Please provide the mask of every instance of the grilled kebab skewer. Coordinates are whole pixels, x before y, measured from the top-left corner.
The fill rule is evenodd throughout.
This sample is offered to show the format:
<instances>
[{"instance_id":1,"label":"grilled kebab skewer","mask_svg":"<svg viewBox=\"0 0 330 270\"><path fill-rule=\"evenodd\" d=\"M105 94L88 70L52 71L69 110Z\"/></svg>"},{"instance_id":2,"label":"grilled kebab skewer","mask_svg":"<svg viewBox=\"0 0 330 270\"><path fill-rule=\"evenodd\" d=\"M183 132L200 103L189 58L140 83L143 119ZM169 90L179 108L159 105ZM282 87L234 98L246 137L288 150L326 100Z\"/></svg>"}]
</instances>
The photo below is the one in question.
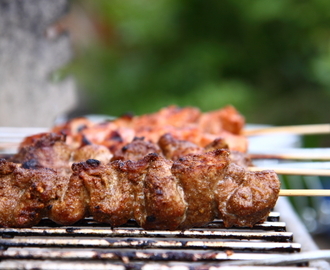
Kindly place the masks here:
<instances>
[{"instance_id":1,"label":"grilled kebab skewer","mask_svg":"<svg viewBox=\"0 0 330 270\"><path fill-rule=\"evenodd\" d=\"M1 184L0 189L0 225L7 227L29 227L37 224L42 217L48 217L59 224L67 225L72 224L87 216L92 215L95 220L108 223L112 226L118 226L125 223L130 219L135 219L144 229L185 229L206 224L216 218L223 218L225 226L252 226L258 222L264 221L276 202L280 186L279 181L275 173L271 171L255 172L249 172L238 166L229 162L227 150L216 150L202 154L189 155L174 162L155 154L150 154L138 161L115 161L102 165L99 161L91 159L81 163L74 163L72 167L73 172L70 178L60 175L53 170L45 168L35 169L27 169L15 164L4 160L0 161Z\"/></svg>"},{"instance_id":2,"label":"grilled kebab skewer","mask_svg":"<svg viewBox=\"0 0 330 270\"><path fill-rule=\"evenodd\" d=\"M114 160L106 164L94 159L90 159L85 162L73 163L71 175L65 174L62 169L43 168L38 161L36 166L30 166L29 161L19 164L4 160L0 160L0 225L7 227L29 227L35 225L44 217L48 217L59 224L67 225L72 224L87 216L92 216L95 220L108 223L112 226L118 226L125 223L130 219L135 219L144 229L185 229L206 224L216 218L222 218L226 227L237 226L251 226L266 219L269 212L275 205L280 188L280 183L274 171L250 172L242 167L231 162L228 150L219 149L208 152L183 155L173 161L165 158L162 154L150 153L138 161L128 160ZM44 146L37 156L45 158L45 149L55 149Z\"/></svg>"},{"instance_id":3,"label":"grilled kebab skewer","mask_svg":"<svg viewBox=\"0 0 330 270\"><path fill-rule=\"evenodd\" d=\"M138 116L128 115L124 115L111 121L100 123L95 123L85 117L71 119L62 125L55 126L51 132L66 135L68 144L76 148L80 146L85 138L93 144L103 145L109 148L113 152L119 149L132 141L134 137L143 137L147 140L157 144L160 137L166 133L170 133L177 139L190 141L197 145L204 147L217 138L221 137L225 139L231 150L246 152L248 143L247 138L242 134L245 123L244 117L232 106L227 106L217 110L203 113L197 107L186 107L168 106L154 113ZM25 142L29 143L28 137Z\"/></svg>"}]
</instances>

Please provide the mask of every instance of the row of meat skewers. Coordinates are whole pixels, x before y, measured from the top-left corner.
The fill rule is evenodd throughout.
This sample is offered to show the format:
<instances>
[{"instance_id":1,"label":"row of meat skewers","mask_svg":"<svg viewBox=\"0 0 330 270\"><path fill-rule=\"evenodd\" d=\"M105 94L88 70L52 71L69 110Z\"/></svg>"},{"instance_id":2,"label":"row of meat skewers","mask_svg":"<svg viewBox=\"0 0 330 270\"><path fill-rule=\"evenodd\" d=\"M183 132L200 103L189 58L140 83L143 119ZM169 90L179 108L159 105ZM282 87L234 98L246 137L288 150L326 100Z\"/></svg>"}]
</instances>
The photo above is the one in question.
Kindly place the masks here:
<instances>
[{"instance_id":1,"label":"row of meat skewers","mask_svg":"<svg viewBox=\"0 0 330 270\"><path fill-rule=\"evenodd\" d=\"M196 108L179 108L172 106L153 114L139 117L125 116L110 122L97 124L83 118L75 119L53 129L51 133L45 133L25 138L17 154L9 159L0 161L0 225L7 227L27 227L35 225L44 217L48 217L57 223L65 225L72 224L87 216L92 216L95 220L108 223L112 226L118 226L134 218L144 229L185 229L206 224L216 218L223 218L225 226L251 226L266 219L269 212L274 206L280 191L280 183L275 172L271 170L251 172L251 159L246 155L247 147L247 138L243 136L244 118L231 106L213 112L202 113Z\"/></svg>"}]
</instances>

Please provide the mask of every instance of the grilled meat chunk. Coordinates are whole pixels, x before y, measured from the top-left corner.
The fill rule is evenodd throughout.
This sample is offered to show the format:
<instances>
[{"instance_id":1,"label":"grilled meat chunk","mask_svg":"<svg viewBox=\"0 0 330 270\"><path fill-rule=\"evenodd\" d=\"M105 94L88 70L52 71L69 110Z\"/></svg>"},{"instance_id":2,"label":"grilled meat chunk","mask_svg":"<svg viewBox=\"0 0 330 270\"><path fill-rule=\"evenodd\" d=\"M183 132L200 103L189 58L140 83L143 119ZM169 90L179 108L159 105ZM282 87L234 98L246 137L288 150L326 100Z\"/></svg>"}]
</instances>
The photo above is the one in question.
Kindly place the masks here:
<instances>
[{"instance_id":1,"label":"grilled meat chunk","mask_svg":"<svg viewBox=\"0 0 330 270\"><path fill-rule=\"evenodd\" d=\"M188 154L200 154L204 152L204 148L201 147L189 141L176 139L169 133L167 133L160 137L158 144L160 147L164 155L167 159L176 160L179 158Z\"/></svg>"},{"instance_id":2,"label":"grilled meat chunk","mask_svg":"<svg viewBox=\"0 0 330 270\"><path fill-rule=\"evenodd\" d=\"M115 152L111 160L113 161L116 160L129 160L136 161L141 159L145 156L150 153L162 154L161 150L158 145L149 141L147 141L142 137L135 137L132 142L127 144Z\"/></svg>"},{"instance_id":3,"label":"grilled meat chunk","mask_svg":"<svg viewBox=\"0 0 330 270\"><path fill-rule=\"evenodd\" d=\"M11 158L11 161L18 163L22 163L24 168L51 168L55 170L60 174L68 177L72 174L71 167L72 163L77 162L85 161L88 159L97 159L103 163L107 163L111 160L112 155L108 148L102 145L90 144L85 144L78 148L74 149L66 143L66 139L64 135L58 135L54 133L44 133L37 136L32 136L21 145L18 153Z\"/></svg>"},{"instance_id":4,"label":"grilled meat chunk","mask_svg":"<svg viewBox=\"0 0 330 270\"><path fill-rule=\"evenodd\" d=\"M4 227L30 227L36 225L42 218L46 216L51 204L62 192L67 183L67 178L60 176L53 170L44 168L38 169L28 169L20 167L20 165L0 159L0 225Z\"/></svg>"},{"instance_id":5,"label":"grilled meat chunk","mask_svg":"<svg viewBox=\"0 0 330 270\"><path fill-rule=\"evenodd\" d=\"M70 225L75 223L89 215L87 207L90 201L89 195L80 176L80 167L78 162L77 165L73 163L72 168L73 174L68 178L68 183L65 188L62 192L61 196L57 196L56 200L51 203L49 209L48 217L55 222L62 225Z\"/></svg>"},{"instance_id":6,"label":"grilled meat chunk","mask_svg":"<svg viewBox=\"0 0 330 270\"><path fill-rule=\"evenodd\" d=\"M253 164L251 159L246 153L238 152L240 151L231 150L230 153L229 157L231 161L231 163L233 163L246 169L247 171L248 169L248 167L253 166Z\"/></svg>"},{"instance_id":7,"label":"grilled meat chunk","mask_svg":"<svg viewBox=\"0 0 330 270\"><path fill-rule=\"evenodd\" d=\"M248 155L248 154L238 151L234 150L230 150L229 153L230 153L229 157L232 163L233 163L245 168L246 169L248 169L249 166L253 166L253 165L252 161ZM205 151L212 151L218 149L229 149L227 142L222 138L218 138L206 146L205 147Z\"/></svg>"},{"instance_id":8,"label":"grilled meat chunk","mask_svg":"<svg viewBox=\"0 0 330 270\"><path fill-rule=\"evenodd\" d=\"M189 155L180 158L172 165L172 173L178 180L184 190L184 194L188 207L185 220L180 224L180 228L183 229L190 228L196 226L201 226L213 220L217 215L217 203L214 197L214 191L218 182L223 179L227 167L229 163L228 152L225 150L217 150L212 152L208 152L200 155Z\"/></svg>"},{"instance_id":9,"label":"grilled meat chunk","mask_svg":"<svg viewBox=\"0 0 330 270\"><path fill-rule=\"evenodd\" d=\"M132 184L135 196L134 213L135 220L145 229L167 229L174 230L181 224L185 217L185 213L187 206L186 202L184 198L183 190L177 178L171 173L172 161L166 159L154 153L153 153L134 163L130 161L127 162L128 177Z\"/></svg>"},{"instance_id":10,"label":"grilled meat chunk","mask_svg":"<svg viewBox=\"0 0 330 270\"><path fill-rule=\"evenodd\" d=\"M275 172L271 171L249 172L243 168L235 164L231 163L228 167L223 179L216 184L216 200L218 204L219 217L222 218L226 227L236 226L243 227L251 227L256 223L265 221L269 213L276 203L280 189L280 183Z\"/></svg>"},{"instance_id":11,"label":"grilled meat chunk","mask_svg":"<svg viewBox=\"0 0 330 270\"><path fill-rule=\"evenodd\" d=\"M172 160L176 160L180 158L189 154L201 154L219 149L227 149L228 151L228 146L223 138L218 138L208 145L203 148L193 143L188 141L175 139L171 134L167 133L161 137L158 143L165 157ZM231 162L243 167L247 169L248 167L253 165L251 160L247 154L234 150L229 151L229 158Z\"/></svg>"},{"instance_id":12,"label":"grilled meat chunk","mask_svg":"<svg viewBox=\"0 0 330 270\"><path fill-rule=\"evenodd\" d=\"M113 156L107 147L106 147L102 145L92 144L88 144L83 146L82 146L72 152L72 160L70 164L69 162L70 167L72 162L76 163L85 161L89 159L95 159L99 161L103 164L107 164L111 159Z\"/></svg>"},{"instance_id":13,"label":"grilled meat chunk","mask_svg":"<svg viewBox=\"0 0 330 270\"><path fill-rule=\"evenodd\" d=\"M122 166L121 162L113 162L106 165L102 165L96 160L87 160L86 162L74 165L76 170L83 182L83 184L87 191L89 197L88 206L88 211L96 221L107 223L114 227L126 223L132 216L134 197L130 183Z\"/></svg>"},{"instance_id":14,"label":"grilled meat chunk","mask_svg":"<svg viewBox=\"0 0 330 270\"><path fill-rule=\"evenodd\" d=\"M245 120L243 116L239 114L237 110L232 106L229 105L219 110L211 111L203 114L198 118L199 125L203 131L213 134L220 134L224 130L229 132L233 134L239 135L241 132L245 124Z\"/></svg>"},{"instance_id":15,"label":"grilled meat chunk","mask_svg":"<svg viewBox=\"0 0 330 270\"><path fill-rule=\"evenodd\" d=\"M183 220L186 208L186 204L183 198L183 191L178 185L177 181L171 173L171 168L172 162L163 158L157 154L153 153L136 162L128 161L124 162L120 161L114 161L106 165L102 165L96 160L88 160L85 162L74 164L73 169L74 173L71 179L69 188L61 201L53 203L51 219L60 224L71 224L76 222L88 213L97 221L111 224L114 227L125 223L130 219L135 219L143 228L150 229L176 229ZM71 185L76 187L71 189ZM74 212L79 214L69 214ZM67 209L73 206L70 210Z\"/></svg>"},{"instance_id":16,"label":"grilled meat chunk","mask_svg":"<svg viewBox=\"0 0 330 270\"><path fill-rule=\"evenodd\" d=\"M69 145L65 143L65 136L52 133L45 133L40 136L38 136L30 140L30 144L26 143L22 144L17 154L10 160L16 163L21 163L27 167L35 166L33 167L51 168L64 175L70 174L71 172L69 164L71 159L73 149Z\"/></svg>"}]
</instances>

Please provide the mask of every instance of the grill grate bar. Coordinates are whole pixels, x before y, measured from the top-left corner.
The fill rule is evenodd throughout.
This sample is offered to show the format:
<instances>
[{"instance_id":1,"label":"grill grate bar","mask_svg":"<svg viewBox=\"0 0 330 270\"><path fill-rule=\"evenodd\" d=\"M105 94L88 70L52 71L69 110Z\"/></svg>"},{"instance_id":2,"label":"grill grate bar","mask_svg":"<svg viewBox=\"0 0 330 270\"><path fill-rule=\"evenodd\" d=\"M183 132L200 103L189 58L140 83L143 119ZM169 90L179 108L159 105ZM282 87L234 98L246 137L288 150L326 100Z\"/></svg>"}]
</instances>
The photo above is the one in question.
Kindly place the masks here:
<instances>
[{"instance_id":1,"label":"grill grate bar","mask_svg":"<svg viewBox=\"0 0 330 270\"><path fill-rule=\"evenodd\" d=\"M167 252L151 251L138 251L134 250L118 251L105 251L73 250L62 251L54 250L23 250L19 249L15 250L0 251L0 259L18 259L22 260L26 259L43 260L57 260L59 257L62 260L103 260L122 261L122 262L147 260L158 261L173 261L192 262L211 261L216 262L223 261L260 260L265 259L265 255L256 253L214 252L203 252L194 250L193 252L186 251L180 252L175 252L171 251ZM278 258L282 256L278 254L268 254L266 258Z\"/></svg>"},{"instance_id":2,"label":"grill grate bar","mask_svg":"<svg viewBox=\"0 0 330 270\"><path fill-rule=\"evenodd\" d=\"M70 228L0 228L0 234L4 238L11 238L15 236L70 236L89 237L93 236L102 237L155 237L161 238L168 237L192 238L227 239L262 240L284 242L292 241L293 237L293 233L289 232L260 232L254 231L250 232L240 231L232 231L228 230L224 231L215 230L195 229L183 231L165 231L167 230L159 231L148 231L140 229L105 229L83 228L68 227Z\"/></svg>"},{"instance_id":3,"label":"grill grate bar","mask_svg":"<svg viewBox=\"0 0 330 270\"><path fill-rule=\"evenodd\" d=\"M235 266L226 266L218 267L215 265L195 265L195 266L184 264L176 265L154 264L156 263L142 264L130 264L130 263L122 265L113 263L105 262L61 262L61 261L52 263L45 261L8 261L0 265L0 270L13 270L22 269L55 270L68 270L66 269L75 270L125 270L129 269L134 270L198 270L266 270L292 270L297 269L296 267L284 266L279 267L265 266L240 266L239 268ZM319 269L308 267L304 267L303 270L317 270Z\"/></svg>"},{"instance_id":4,"label":"grill grate bar","mask_svg":"<svg viewBox=\"0 0 330 270\"><path fill-rule=\"evenodd\" d=\"M25 238L23 239L0 239L0 244L3 248L14 247L29 247L58 248L94 248L109 249L113 248L118 249L128 248L139 249L143 248L164 249L205 249L228 250L242 251L267 252L299 252L301 245L296 243L261 242L247 241L242 241L236 242L228 241L182 240L133 239L116 239L112 238L94 239L62 239L46 238L48 239L40 238Z\"/></svg>"},{"instance_id":5,"label":"grill grate bar","mask_svg":"<svg viewBox=\"0 0 330 270\"><path fill-rule=\"evenodd\" d=\"M245 229L252 230L263 230L282 231L282 232L286 231L286 224L283 222L276 222L266 221L260 224L256 224L251 228L247 228ZM229 228L225 228L222 221L214 220L216 221L211 222L204 227L205 228L220 229L227 229ZM240 228L243 229L245 228Z\"/></svg>"},{"instance_id":6,"label":"grill grate bar","mask_svg":"<svg viewBox=\"0 0 330 270\"><path fill-rule=\"evenodd\" d=\"M259 224L255 224L251 229L250 227L246 228L244 228L250 230L248 231L254 230L275 231L282 232L286 231L286 226L285 222L273 221L266 221L264 222ZM77 226L82 227L88 227L92 226L96 228L97 227L110 227L109 224L101 223L100 223L96 221L91 218L86 218L76 223ZM230 230L232 229L226 228L225 228L223 223L222 220L213 220L215 221L211 222L201 228L216 229L221 229ZM48 219L44 219L39 222L38 226L41 227L64 227L59 225ZM138 227L138 224L134 221L132 220L121 226L118 227L120 228L124 227L129 228L134 227ZM239 230L245 230L241 227L240 226ZM278 217L274 216L274 220Z\"/></svg>"},{"instance_id":7,"label":"grill grate bar","mask_svg":"<svg viewBox=\"0 0 330 270\"><path fill-rule=\"evenodd\" d=\"M269 217L268 215L267 221L270 221L274 222L279 221L280 217L280 213L278 212L276 212L272 211L271 213L270 211Z\"/></svg>"}]
</instances>

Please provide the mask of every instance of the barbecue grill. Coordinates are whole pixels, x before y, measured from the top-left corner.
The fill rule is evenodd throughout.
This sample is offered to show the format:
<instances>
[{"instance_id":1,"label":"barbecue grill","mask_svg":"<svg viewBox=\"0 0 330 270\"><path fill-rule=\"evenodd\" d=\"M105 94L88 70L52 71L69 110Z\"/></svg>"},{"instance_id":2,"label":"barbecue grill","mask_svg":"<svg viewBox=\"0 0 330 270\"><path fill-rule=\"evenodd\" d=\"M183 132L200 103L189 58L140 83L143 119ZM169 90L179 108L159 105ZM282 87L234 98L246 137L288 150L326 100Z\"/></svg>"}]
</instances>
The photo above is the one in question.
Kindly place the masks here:
<instances>
[{"instance_id":1,"label":"barbecue grill","mask_svg":"<svg viewBox=\"0 0 330 270\"><path fill-rule=\"evenodd\" d=\"M274 211L270 213L267 221L252 228L224 228L222 220L215 220L206 226L183 231L147 231L140 228L133 220L124 225L117 228L111 228L106 224L99 223L90 218L86 218L73 226L60 226L47 219L43 219L38 225L32 228L0 228L0 269L147 269L185 269L189 270L226 269L330 269L329 265L326 260L330 258L330 251L319 250L286 198L281 197L278 201ZM22 138L29 134L21 133Z\"/></svg>"},{"instance_id":2,"label":"barbecue grill","mask_svg":"<svg viewBox=\"0 0 330 270\"><path fill-rule=\"evenodd\" d=\"M204 227L196 228L184 231L147 231L140 228L132 221L118 228L110 228L105 224L101 224L87 218L83 220L74 226L67 227L59 226L47 219L42 220L38 226L31 228L0 228L1 237L0 244L1 248L0 255L0 269L216 269L227 264L228 270L239 267L230 264L251 264L255 266L262 263L268 265L266 269L275 269L276 265L282 269L301 266L305 269L321 269L325 262L317 262L318 267L311 259L322 259L328 255L321 253L313 253L309 255L301 252L303 248L302 243L294 241L295 233L287 230L286 226L287 222L282 220L280 212L289 210L280 208L288 206L283 200L279 206L279 211L271 212L267 221L252 228L224 228L221 220L216 220ZM251 266L240 266L240 269L250 269ZM306 233L304 241L311 237ZM295 215L293 211L290 215L293 219ZM309 242L310 247L316 244Z\"/></svg>"}]
</instances>

